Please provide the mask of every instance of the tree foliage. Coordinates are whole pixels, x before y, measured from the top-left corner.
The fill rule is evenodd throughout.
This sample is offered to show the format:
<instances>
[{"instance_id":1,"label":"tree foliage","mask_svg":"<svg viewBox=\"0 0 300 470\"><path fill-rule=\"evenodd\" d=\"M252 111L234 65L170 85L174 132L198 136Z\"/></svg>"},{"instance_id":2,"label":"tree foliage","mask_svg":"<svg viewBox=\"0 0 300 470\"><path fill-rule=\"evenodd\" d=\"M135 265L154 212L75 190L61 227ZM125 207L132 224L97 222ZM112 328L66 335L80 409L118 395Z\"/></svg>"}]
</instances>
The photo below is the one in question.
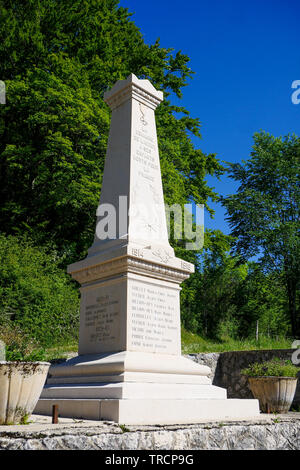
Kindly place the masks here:
<instances>
[{"instance_id":1,"label":"tree foliage","mask_svg":"<svg viewBox=\"0 0 300 470\"><path fill-rule=\"evenodd\" d=\"M118 80L126 78L130 73L150 80L157 89L163 90L166 99L157 110L158 137L165 197L168 203L184 203L191 200L206 204L209 196L215 198L215 192L205 183L205 173L219 174L223 171L215 155L205 155L192 144L191 135L200 136L200 124L198 118L192 118L186 109L171 105L169 94L181 97L183 88L192 75L187 55L161 47L158 40L150 46L145 43L140 31L131 19L127 9L119 8L116 0L63 1L55 0L16 0L6 1L0 0L1 21L0 28L0 77L7 85L7 105L0 108L0 171L1 175L0 196L3 204L0 213L0 225L6 233L28 232L38 244L50 243L64 254L67 263L84 256L93 239L96 208L99 200L110 116L110 112L103 100L103 92Z\"/></svg>"},{"instance_id":2,"label":"tree foliage","mask_svg":"<svg viewBox=\"0 0 300 470\"><path fill-rule=\"evenodd\" d=\"M233 252L245 259L257 256L264 272L275 273L281 277L285 287L289 305L289 312L293 336L300 336L300 138L294 136L278 137L262 132L254 135L254 144L250 159L242 164L230 164L231 177L240 183L237 193L223 198L223 203L227 210L229 223L236 241Z\"/></svg>"},{"instance_id":3,"label":"tree foliage","mask_svg":"<svg viewBox=\"0 0 300 470\"><path fill-rule=\"evenodd\" d=\"M0 325L12 322L42 345L47 346L76 337L78 332L79 320L79 292L74 282L58 267L59 259L54 251L50 254L40 247L35 247L26 239L13 236L0 235Z\"/></svg>"}]
</instances>

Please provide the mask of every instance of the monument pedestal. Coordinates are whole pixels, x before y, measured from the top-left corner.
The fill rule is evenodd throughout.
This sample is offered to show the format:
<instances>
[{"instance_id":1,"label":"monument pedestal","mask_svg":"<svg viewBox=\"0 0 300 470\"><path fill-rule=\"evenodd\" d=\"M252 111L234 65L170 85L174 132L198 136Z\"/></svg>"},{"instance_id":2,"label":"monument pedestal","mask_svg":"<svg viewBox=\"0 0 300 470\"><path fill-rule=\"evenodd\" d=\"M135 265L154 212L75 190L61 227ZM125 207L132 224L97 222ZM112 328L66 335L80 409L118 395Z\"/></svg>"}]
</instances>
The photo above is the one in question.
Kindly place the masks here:
<instances>
[{"instance_id":1,"label":"monument pedestal","mask_svg":"<svg viewBox=\"0 0 300 470\"><path fill-rule=\"evenodd\" d=\"M157 354L124 351L117 353L79 356L52 368L41 398L34 413L50 415L54 403L59 406L60 416L98 420L107 420L129 425L164 424L181 424L196 423L206 419L247 418L259 415L258 401L252 400L226 399L226 389L213 386L207 376L210 371L208 367L197 364L187 358Z\"/></svg>"},{"instance_id":2,"label":"monument pedestal","mask_svg":"<svg viewBox=\"0 0 300 470\"><path fill-rule=\"evenodd\" d=\"M59 415L67 417L112 420L122 424L167 424L196 423L203 419L248 418L259 414L258 400L227 400L225 389L213 386L208 378L210 369L181 356L180 302L180 284L194 272L194 265L176 257L168 239L155 122L154 109L163 100L162 92L156 90L148 80L139 80L131 74L126 80L120 81L103 96L112 110L111 124L94 242L85 259L69 266L68 271L81 285L79 356L60 365L50 368L50 375L34 413L51 414L53 404L59 404Z\"/></svg>"}]
</instances>

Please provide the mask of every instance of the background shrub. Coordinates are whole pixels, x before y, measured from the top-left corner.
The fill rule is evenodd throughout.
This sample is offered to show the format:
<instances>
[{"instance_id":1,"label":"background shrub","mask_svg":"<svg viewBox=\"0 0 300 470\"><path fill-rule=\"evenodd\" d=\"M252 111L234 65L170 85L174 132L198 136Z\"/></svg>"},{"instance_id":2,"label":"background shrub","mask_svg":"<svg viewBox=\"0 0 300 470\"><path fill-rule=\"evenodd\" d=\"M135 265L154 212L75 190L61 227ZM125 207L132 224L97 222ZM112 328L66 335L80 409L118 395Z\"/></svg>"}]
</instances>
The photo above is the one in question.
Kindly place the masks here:
<instances>
[{"instance_id":1,"label":"background shrub","mask_svg":"<svg viewBox=\"0 0 300 470\"><path fill-rule=\"evenodd\" d=\"M50 346L76 338L78 334L79 320L79 293L77 285L59 266L60 259L58 259L55 253L48 253L45 248L33 246L30 240L14 236L6 236L0 233L0 323L4 325L10 322L44 346Z\"/></svg>"}]
</instances>

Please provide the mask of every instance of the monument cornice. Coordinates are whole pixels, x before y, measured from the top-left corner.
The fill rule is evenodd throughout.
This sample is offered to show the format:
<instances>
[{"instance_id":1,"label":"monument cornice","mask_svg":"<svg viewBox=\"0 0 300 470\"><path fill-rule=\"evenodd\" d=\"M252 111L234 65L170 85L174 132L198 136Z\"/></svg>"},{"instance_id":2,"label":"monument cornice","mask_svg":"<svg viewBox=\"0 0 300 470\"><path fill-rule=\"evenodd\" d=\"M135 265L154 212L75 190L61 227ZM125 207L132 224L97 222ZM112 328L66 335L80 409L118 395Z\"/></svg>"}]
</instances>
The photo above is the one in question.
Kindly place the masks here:
<instances>
[{"instance_id":1,"label":"monument cornice","mask_svg":"<svg viewBox=\"0 0 300 470\"><path fill-rule=\"evenodd\" d=\"M163 99L163 93L157 90L153 87L149 88L149 82L146 80L138 80L136 76L132 74L125 80L119 82L117 89L112 89L104 94L104 101L109 105L112 110L123 104L126 101L134 99L154 110L160 103ZM145 82L145 86L142 86L143 82Z\"/></svg>"},{"instance_id":2,"label":"monument cornice","mask_svg":"<svg viewBox=\"0 0 300 470\"><path fill-rule=\"evenodd\" d=\"M132 83L127 86L127 88L122 90L114 95L110 97L105 99L106 103L109 105L112 110L116 108L122 104L126 101L131 99L135 99L145 105L152 109L156 109L156 107L160 104L161 100L147 92L143 89Z\"/></svg>"},{"instance_id":3,"label":"monument cornice","mask_svg":"<svg viewBox=\"0 0 300 470\"><path fill-rule=\"evenodd\" d=\"M185 280L190 276L191 272L186 270L161 264L127 255L122 257L86 267L71 273L73 278L78 281L81 285L111 277L120 274L132 273L161 279L179 284Z\"/></svg>"}]
</instances>

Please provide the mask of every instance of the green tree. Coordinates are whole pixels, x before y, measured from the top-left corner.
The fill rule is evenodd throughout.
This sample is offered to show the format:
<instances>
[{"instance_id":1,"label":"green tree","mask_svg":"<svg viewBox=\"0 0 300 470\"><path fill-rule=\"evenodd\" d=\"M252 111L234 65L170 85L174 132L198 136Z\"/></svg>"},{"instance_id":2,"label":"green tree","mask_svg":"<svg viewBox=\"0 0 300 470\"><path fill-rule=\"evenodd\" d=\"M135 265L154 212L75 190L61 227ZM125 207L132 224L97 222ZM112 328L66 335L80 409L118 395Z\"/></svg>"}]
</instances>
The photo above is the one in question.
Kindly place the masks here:
<instances>
[{"instance_id":1,"label":"green tree","mask_svg":"<svg viewBox=\"0 0 300 470\"><path fill-rule=\"evenodd\" d=\"M283 337L287 335L289 331L289 318L287 314L287 298L281 276L276 272L264 272L259 263L250 262L248 265L248 273L246 277L239 287L238 294L235 299L236 311L236 318L238 326L238 333L240 337L249 337L254 338L258 332L258 339L260 336L277 337Z\"/></svg>"},{"instance_id":2,"label":"green tree","mask_svg":"<svg viewBox=\"0 0 300 470\"><path fill-rule=\"evenodd\" d=\"M39 244L52 242L62 250L67 248L81 254L93 233L90 221L94 216L100 188L108 121L108 116L92 97L91 91L87 83L81 78L74 87L67 86L60 77L37 68L28 72L20 79L8 81L8 104L2 108L5 125L0 163L0 196L3 204L0 211L1 229L7 233L29 233ZM67 60L64 65L66 73L69 64L71 71L73 66Z\"/></svg>"},{"instance_id":3,"label":"green tree","mask_svg":"<svg viewBox=\"0 0 300 470\"><path fill-rule=\"evenodd\" d=\"M236 298L240 290L242 283L247 275L248 269L247 264L241 264L229 254L231 238L217 231L213 234L211 234L209 242L204 252L202 264L202 270L200 274L199 293L197 301L198 309L201 314L202 329L208 337L216 339L220 338L224 334L228 337L233 337L237 336L238 330Z\"/></svg>"},{"instance_id":4,"label":"green tree","mask_svg":"<svg viewBox=\"0 0 300 470\"><path fill-rule=\"evenodd\" d=\"M186 108L171 105L172 94L180 97L192 74L188 64L189 58L182 53L160 47L159 40L152 45L145 44L141 32L131 20L127 9L119 8L117 0L0 0L0 77L7 85L7 106L0 106L0 195L2 202L0 213L0 229L11 234L27 232L39 244L50 243L62 253L66 264L84 256L93 238L95 223L95 213L99 198L110 116L110 112L103 100L103 92L119 79L125 79L130 73L151 80L155 87L164 91L165 100L157 110L158 137L165 198L168 203L184 203L191 200L207 205L208 196L215 200L216 194L205 182L205 174L221 174L222 169L215 155L205 155L192 144L191 135L200 136L200 124L198 119L192 118Z\"/></svg>"},{"instance_id":5,"label":"green tree","mask_svg":"<svg viewBox=\"0 0 300 470\"><path fill-rule=\"evenodd\" d=\"M300 169L300 139L296 136L276 137L264 132L254 134L254 144L250 159L240 164L230 164L230 176L240 183L237 193L223 198L223 203L227 210L229 222L232 230L231 235L236 238L234 253L239 255L243 259L249 259L254 256L258 257L261 267L268 273L277 273L283 281L288 301L288 307L292 336L300 336Z\"/></svg>"},{"instance_id":6,"label":"green tree","mask_svg":"<svg viewBox=\"0 0 300 470\"><path fill-rule=\"evenodd\" d=\"M205 235L205 247L201 254L197 257L196 264L196 272L189 280L185 281L186 286L181 295L182 313L182 322L184 327L189 330L209 338L218 339L223 335L230 337L237 336L239 327L238 320L236 300L242 284L247 275L248 268L246 264L240 264L229 254L231 241L231 237L224 235L220 230L206 230Z\"/></svg>"},{"instance_id":7,"label":"green tree","mask_svg":"<svg viewBox=\"0 0 300 470\"><path fill-rule=\"evenodd\" d=\"M74 340L77 336L79 324L79 294L76 284L70 278L59 266L59 259L55 251L50 254L40 247L35 247L25 238L0 235L0 325L12 322L33 338L43 345L48 346L69 340Z\"/></svg>"}]
</instances>

